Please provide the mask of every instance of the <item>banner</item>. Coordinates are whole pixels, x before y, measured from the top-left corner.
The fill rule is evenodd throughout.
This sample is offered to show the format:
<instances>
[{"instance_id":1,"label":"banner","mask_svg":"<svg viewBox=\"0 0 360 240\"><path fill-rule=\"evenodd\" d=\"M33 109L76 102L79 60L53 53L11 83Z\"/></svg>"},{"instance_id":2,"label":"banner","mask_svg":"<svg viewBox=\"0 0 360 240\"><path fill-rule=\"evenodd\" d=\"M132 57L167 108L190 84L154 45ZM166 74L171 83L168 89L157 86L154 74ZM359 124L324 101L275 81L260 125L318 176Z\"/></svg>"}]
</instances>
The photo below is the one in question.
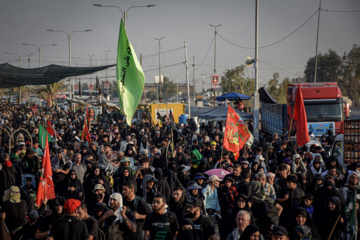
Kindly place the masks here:
<instances>
[{"instance_id":1,"label":"banner","mask_svg":"<svg viewBox=\"0 0 360 240\"><path fill-rule=\"evenodd\" d=\"M117 66L116 68L119 97L119 103L120 107L126 116L127 125L131 126L133 117L142 95L144 89L145 77L144 73L138 60L135 52L131 44L128 39L124 25L121 19L119 38L118 47Z\"/></svg>"},{"instance_id":2,"label":"banner","mask_svg":"<svg viewBox=\"0 0 360 240\"><path fill-rule=\"evenodd\" d=\"M241 118L231 106L228 106L228 110L225 131L224 136L223 147L227 150L234 153L235 160L237 160L239 156L239 152L251 137L251 133L250 132Z\"/></svg>"}]
</instances>

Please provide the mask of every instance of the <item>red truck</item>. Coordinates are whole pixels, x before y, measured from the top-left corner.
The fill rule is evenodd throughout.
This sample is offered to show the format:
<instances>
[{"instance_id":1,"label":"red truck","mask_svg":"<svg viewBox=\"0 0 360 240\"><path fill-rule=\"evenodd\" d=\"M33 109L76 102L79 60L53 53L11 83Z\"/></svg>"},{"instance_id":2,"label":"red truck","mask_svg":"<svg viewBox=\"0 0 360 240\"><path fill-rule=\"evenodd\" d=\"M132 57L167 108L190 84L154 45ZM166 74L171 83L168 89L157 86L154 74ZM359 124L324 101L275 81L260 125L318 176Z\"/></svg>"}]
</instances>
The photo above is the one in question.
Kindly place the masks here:
<instances>
[{"instance_id":1,"label":"red truck","mask_svg":"<svg viewBox=\"0 0 360 240\"><path fill-rule=\"evenodd\" d=\"M340 88L338 86L337 82L323 82L319 83L300 83L301 88L306 111L309 130L317 137L323 135L327 135L327 130L331 129L335 135L344 133L344 120L348 118L350 113L350 104L344 101ZM287 93L287 117L288 129L289 129L294 106L296 94L298 88L298 84L288 84ZM292 130L296 130L294 123Z\"/></svg>"}]
</instances>

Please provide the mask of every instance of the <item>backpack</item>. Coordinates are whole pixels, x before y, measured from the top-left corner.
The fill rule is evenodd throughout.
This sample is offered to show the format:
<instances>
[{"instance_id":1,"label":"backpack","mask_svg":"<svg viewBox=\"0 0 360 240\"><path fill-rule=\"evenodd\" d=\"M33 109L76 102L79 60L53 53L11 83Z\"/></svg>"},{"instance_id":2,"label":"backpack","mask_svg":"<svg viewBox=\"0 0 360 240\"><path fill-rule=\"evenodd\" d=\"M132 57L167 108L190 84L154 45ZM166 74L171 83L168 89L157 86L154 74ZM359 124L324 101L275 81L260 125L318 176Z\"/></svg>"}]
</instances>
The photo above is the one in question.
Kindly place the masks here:
<instances>
[{"instance_id":1,"label":"backpack","mask_svg":"<svg viewBox=\"0 0 360 240\"><path fill-rule=\"evenodd\" d=\"M103 230L100 228L98 228L98 233L97 240L105 240L106 238L105 239L105 234Z\"/></svg>"}]
</instances>

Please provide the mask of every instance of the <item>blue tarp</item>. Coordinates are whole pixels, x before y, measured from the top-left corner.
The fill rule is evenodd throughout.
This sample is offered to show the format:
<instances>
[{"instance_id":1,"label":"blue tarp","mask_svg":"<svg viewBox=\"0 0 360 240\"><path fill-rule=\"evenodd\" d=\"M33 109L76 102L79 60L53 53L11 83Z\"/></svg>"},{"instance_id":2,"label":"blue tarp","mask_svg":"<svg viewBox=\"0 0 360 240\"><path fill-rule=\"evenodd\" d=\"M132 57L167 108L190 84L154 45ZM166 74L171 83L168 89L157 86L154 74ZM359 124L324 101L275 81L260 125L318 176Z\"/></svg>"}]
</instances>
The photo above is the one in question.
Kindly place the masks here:
<instances>
[{"instance_id":1,"label":"blue tarp","mask_svg":"<svg viewBox=\"0 0 360 240\"><path fill-rule=\"evenodd\" d=\"M251 97L250 96L238 93L233 92L229 92L231 93L224 94L218 97L216 97L216 100L219 101L223 101L227 100L230 101L243 100L247 100Z\"/></svg>"},{"instance_id":2,"label":"blue tarp","mask_svg":"<svg viewBox=\"0 0 360 240\"><path fill-rule=\"evenodd\" d=\"M216 121L226 120L227 116L228 108L228 104L224 103L225 104L222 104L218 107L208 112L203 113L198 116L199 118L211 120ZM253 118L253 116L254 115L243 112L242 112L234 108L234 109L237 113L244 121L249 120Z\"/></svg>"}]
</instances>

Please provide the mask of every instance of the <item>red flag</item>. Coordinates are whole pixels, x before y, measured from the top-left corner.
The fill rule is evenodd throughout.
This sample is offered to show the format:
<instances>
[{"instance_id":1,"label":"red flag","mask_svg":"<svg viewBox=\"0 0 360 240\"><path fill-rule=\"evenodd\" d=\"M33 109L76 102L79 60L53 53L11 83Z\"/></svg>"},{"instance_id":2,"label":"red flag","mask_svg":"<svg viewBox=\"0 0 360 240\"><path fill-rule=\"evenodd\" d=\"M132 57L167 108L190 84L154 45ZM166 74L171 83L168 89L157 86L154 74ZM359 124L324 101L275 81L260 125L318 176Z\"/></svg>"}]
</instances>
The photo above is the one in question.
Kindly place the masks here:
<instances>
[{"instance_id":1,"label":"red flag","mask_svg":"<svg viewBox=\"0 0 360 240\"><path fill-rule=\"evenodd\" d=\"M89 120L88 121L89 116L88 111L88 107L87 110L84 122L84 126L82 134L81 139L86 139L90 146L91 143L91 140L88 126Z\"/></svg>"},{"instance_id":2,"label":"red flag","mask_svg":"<svg viewBox=\"0 0 360 240\"><path fill-rule=\"evenodd\" d=\"M49 146L48 141L48 137L47 135L44 151L43 157L42 166L43 171L40 177L39 182L37 193L36 202L37 206L41 206L45 198L45 195L48 200L53 199L56 197L55 193L54 184L52 178L53 173L52 172L50 157Z\"/></svg>"},{"instance_id":3,"label":"red flag","mask_svg":"<svg viewBox=\"0 0 360 240\"><path fill-rule=\"evenodd\" d=\"M228 109L226 125L224 137L223 147L227 150L234 153L235 161L239 156L239 152L243 147L248 139L249 139L251 135L249 131L244 123L241 118L231 106L228 106Z\"/></svg>"},{"instance_id":4,"label":"red flag","mask_svg":"<svg viewBox=\"0 0 360 240\"><path fill-rule=\"evenodd\" d=\"M309 136L308 128L307 119L305 108L302 95L302 92L299 83L298 88L298 90L297 90L295 102L293 114L293 119L296 120L296 138L298 146L300 146L304 145L310 141Z\"/></svg>"},{"instance_id":5,"label":"red flag","mask_svg":"<svg viewBox=\"0 0 360 240\"><path fill-rule=\"evenodd\" d=\"M47 122L47 126L48 124L47 129L47 131L53 138L55 135L53 128L49 126L53 126L52 125L51 123L48 118Z\"/></svg>"}]
</instances>

